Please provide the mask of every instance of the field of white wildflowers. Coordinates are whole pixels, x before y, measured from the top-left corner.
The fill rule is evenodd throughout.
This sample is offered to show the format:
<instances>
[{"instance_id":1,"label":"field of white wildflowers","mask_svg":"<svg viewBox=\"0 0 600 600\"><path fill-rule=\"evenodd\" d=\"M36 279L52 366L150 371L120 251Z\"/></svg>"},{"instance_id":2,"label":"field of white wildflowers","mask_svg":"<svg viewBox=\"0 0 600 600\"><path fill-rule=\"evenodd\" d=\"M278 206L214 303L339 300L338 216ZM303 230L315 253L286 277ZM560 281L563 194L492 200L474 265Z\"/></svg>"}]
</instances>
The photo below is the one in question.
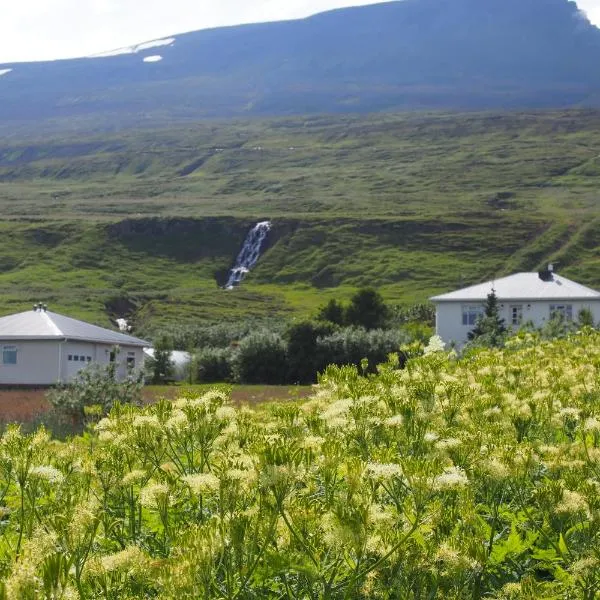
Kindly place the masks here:
<instances>
[{"instance_id":1,"label":"field of white wildflowers","mask_svg":"<svg viewBox=\"0 0 600 600\"><path fill-rule=\"evenodd\" d=\"M311 401L256 410L234 409L220 393L212 392L201 398L165 402L143 409L117 407L88 434L65 443L51 440L44 430L27 437L17 428L8 429L0 441L0 595L7 599L139 598L184 599L357 599L598 598L600 594L600 334L591 331L549 343L525 337L504 350L478 351L459 360L441 351L410 360L405 370L397 370L392 360L376 376L364 378L353 368L329 369Z\"/></svg>"}]
</instances>

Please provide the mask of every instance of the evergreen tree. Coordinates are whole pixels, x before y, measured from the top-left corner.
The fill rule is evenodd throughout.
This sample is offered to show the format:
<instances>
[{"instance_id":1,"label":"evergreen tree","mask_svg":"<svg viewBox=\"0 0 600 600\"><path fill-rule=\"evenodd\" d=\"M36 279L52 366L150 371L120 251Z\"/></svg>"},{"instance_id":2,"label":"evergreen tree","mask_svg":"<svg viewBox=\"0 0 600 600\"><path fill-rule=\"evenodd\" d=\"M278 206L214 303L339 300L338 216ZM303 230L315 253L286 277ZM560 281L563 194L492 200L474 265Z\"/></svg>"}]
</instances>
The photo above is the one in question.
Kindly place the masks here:
<instances>
[{"instance_id":1,"label":"evergreen tree","mask_svg":"<svg viewBox=\"0 0 600 600\"><path fill-rule=\"evenodd\" d=\"M154 357L149 361L149 367L151 371L152 384L159 384L171 380L173 376L174 366L170 356L173 349L173 344L171 339L165 335L161 335L156 341L154 345Z\"/></svg>"},{"instance_id":2,"label":"evergreen tree","mask_svg":"<svg viewBox=\"0 0 600 600\"><path fill-rule=\"evenodd\" d=\"M347 324L362 327L368 330L385 328L388 317L388 309L381 295L376 290L369 288L359 290L351 299L350 304L346 311L346 318Z\"/></svg>"},{"instance_id":3,"label":"evergreen tree","mask_svg":"<svg viewBox=\"0 0 600 600\"><path fill-rule=\"evenodd\" d=\"M318 357L318 339L331 334L335 328L331 323L304 321L290 326L286 332L289 374L289 381L293 383L308 384L317 382L317 373L319 368Z\"/></svg>"},{"instance_id":4,"label":"evergreen tree","mask_svg":"<svg viewBox=\"0 0 600 600\"><path fill-rule=\"evenodd\" d=\"M497 297L494 288L487 297L483 316L478 319L474 329L468 335L468 339L478 345L493 347L499 347L503 345L506 336L507 330L504 319L500 317Z\"/></svg>"},{"instance_id":5,"label":"evergreen tree","mask_svg":"<svg viewBox=\"0 0 600 600\"><path fill-rule=\"evenodd\" d=\"M345 309L343 304L332 298L325 306L321 307L316 318L320 321L326 321L341 326L345 325Z\"/></svg>"}]
</instances>

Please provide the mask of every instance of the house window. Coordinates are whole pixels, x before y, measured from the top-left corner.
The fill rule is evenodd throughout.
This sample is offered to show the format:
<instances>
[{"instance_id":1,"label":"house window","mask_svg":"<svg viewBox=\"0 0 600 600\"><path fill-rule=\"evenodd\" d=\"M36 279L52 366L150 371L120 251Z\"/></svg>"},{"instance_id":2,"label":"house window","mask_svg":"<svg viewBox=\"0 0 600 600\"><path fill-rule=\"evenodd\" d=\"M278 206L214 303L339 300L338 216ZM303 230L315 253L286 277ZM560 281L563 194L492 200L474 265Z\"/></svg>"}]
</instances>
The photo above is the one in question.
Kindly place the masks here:
<instances>
[{"instance_id":1,"label":"house window","mask_svg":"<svg viewBox=\"0 0 600 600\"><path fill-rule=\"evenodd\" d=\"M113 349L113 351L110 351L109 357L109 361L112 363L116 361L116 353Z\"/></svg>"},{"instance_id":2,"label":"house window","mask_svg":"<svg viewBox=\"0 0 600 600\"><path fill-rule=\"evenodd\" d=\"M510 317L512 326L517 326L521 325L522 321L523 313L523 305L510 305Z\"/></svg>"},{"instance_id":3,"label":"house window","mask_svg":"<svg viewBox=\"0 0 600 600\"><path fill-rule=\"evenodd\" d=\"M127 368L130 369L134 369L135 367L135 352L128 352L127 355Z\"/></svg>"},{"instance_id":4,"label":"house window","mask_svg":"<svg viewBox=\"0 0 600 600\"><path fill-rule=\"evenodd\" d=\"M2 357L4 365L17 365L17 346L3 346L2 351Z\"/></svg>"},{"instance_id":5,"label":"house window","mask_svg":"<svg viewBox=\"0 0 600 600\"><path fill-rule=\"evenodd\" d=\"M89 364L91 362L92 358L91 356L87 356L86 359L86 360Z\"/></svg>"},{"instance_id":6,"label":"house window","mask_svg":"<svg viewBox=\"0 0 600 600\"><path fill-rule=\"evenodd\" d=\"M73 361L73 355L68 355L68 361Z\"/></svg>"},{"instance_id":7,"label":"house window","mask_svg":"<svg viewBox=\"0 0 600 600\"><path fill-rule=\"evenodd\" d=\"M79 357L78 355L74 355L73 359L76 363L77 362L79 361Z\"/></svg>"},{"instance_id":8,"label":"house window","mask_svg":"<svg viewBox=\"0 0 600 600\"><path fill-rule=\"evenodd\" d=\"M85 362L85 356L80 356L79 358L80 362Z\"/></svg>"},{"instance_id":9,"label":"house window","mask_svg":"<svg viewBox=\"0 0 600 600\"><path fill-rule=\"evenodd\" d=\"M470 305L464 305L462 308L462 324L465 326L474 326L479 318L484 315L484 310L482 306L476 305L468 306Z\"/></svg>"},{"instance_id":10,"label":"house window","mask_svg":"<svg viewBox=\"0 0 600 600\"><path fill-rule=\"evenodd\" d=\"M566 304L562 304L560 305L550 305L550 318L561 317L567 321L573 321L573 306Z\"/></svg>"}]
</instances>

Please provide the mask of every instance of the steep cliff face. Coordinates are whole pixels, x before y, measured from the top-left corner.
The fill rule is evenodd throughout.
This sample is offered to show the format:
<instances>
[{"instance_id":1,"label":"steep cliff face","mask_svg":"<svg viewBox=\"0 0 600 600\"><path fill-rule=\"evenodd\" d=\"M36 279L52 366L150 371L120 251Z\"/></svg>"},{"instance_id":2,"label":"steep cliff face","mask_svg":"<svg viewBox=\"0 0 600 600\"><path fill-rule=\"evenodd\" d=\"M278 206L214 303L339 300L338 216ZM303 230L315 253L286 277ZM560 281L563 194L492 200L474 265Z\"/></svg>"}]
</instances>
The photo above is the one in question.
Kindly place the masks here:
<instances>
[{"instance_id":1,"label":"steep cliff face","mask_svg":"<svg viewBox=\"0 0 600 600\"><path fill-rule=\"evenodd\" d=\"M112 128L142 121L252 114L262 115L338 111L370 111L393 108L466 108L563 106L583 103L596 104L600 86L600 30L592 26L572 1L560 0L405 0L333 11L302 20L213 29L169 37L153 47L144 44L118 55L44 63L0 65L0 122L41 120L46 118L84 116L95 119L98 127ZM161 61L147 62L148 56L161 56Z\"/></svg>"}]
</instances>

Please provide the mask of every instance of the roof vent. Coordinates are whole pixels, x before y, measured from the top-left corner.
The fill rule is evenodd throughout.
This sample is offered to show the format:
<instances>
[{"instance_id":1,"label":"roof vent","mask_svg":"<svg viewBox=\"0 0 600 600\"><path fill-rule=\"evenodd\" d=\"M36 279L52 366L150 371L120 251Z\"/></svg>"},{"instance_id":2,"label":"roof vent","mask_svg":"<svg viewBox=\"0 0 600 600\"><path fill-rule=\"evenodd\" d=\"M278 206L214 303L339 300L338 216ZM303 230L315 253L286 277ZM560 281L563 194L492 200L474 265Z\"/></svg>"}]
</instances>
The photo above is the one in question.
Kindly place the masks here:
<instances>
[{"instance_id":1,"label":"roof vent","mask_svg":"<svg viewBox=\"0 0 600 600\"><path fill-rule=\"evenodd\" d=\"M553 266L554 265L550 264L547 269L539 271L538 275L539 275L540 280L544 281L545 282L549 282L553 281Z\"/></svg>"}]
</instances>

